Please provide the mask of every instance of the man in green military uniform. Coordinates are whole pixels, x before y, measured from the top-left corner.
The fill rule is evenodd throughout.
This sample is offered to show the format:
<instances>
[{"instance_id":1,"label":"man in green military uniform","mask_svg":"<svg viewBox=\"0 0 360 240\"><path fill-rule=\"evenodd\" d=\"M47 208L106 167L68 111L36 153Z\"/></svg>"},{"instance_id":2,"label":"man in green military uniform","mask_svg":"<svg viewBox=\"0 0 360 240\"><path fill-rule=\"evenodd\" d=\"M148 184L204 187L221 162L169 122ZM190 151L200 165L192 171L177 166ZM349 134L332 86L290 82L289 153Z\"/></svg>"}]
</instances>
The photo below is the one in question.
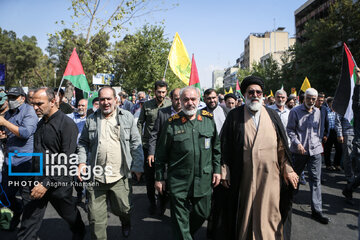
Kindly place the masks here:
<instances>
[{"instance_id":1,"label":"man in green military uniform","mask_svg":"<svg viewBox=\"0 0 360 240\"><path fill-rule=\"evenodd\" d=\"M171 206L171 215L175 235L175 239L191 239L194 234L202 225L210 213L212 186L216 187L220 181L220 144L212 114L204 110L197 111L197 107L199 103L200 95L196 88L192 87L185 87L180 92L180 98L182 109L180 113L171 117L165 125L160 138L156 153L155 169L156 173L155 189L161 194L165 189L164 175L165 171L165 164L168 164L167 177Z\"/></svg>"}]
</instances>

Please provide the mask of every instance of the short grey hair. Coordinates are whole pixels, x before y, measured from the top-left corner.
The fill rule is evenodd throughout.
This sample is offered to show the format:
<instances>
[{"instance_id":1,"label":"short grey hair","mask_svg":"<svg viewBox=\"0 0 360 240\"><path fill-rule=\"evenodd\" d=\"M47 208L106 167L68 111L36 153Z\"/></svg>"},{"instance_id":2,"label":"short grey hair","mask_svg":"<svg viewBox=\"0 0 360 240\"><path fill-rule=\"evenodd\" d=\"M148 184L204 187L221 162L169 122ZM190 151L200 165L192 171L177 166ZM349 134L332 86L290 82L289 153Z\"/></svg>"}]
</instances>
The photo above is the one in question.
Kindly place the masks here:
<instances>
[{"instance_id":1,"label":"short grey hair","mask_svg":"<svg viewBox=\"0 0 360 240\"><path fill-rule=\"evenodd\" d=\"M281 89L280 89L276 91L275 96L280 95L285 95L287 98L287 94L285 90Z\"/></svg>"},{"instance_id":2,"label":"short grey hair","mask_svg":"<svg viewBox=\"0 0 360 240\"><path fill-rule=\"evenodd\" d=\"M316 96L317 98L318 94L318 91L316 89L312 88L308 88L305 92L305 97L310 95L311 96Z\"/></svg>"},{"instance_id":3,"label":"short grey hair","mask_svg":"<svg viewBox=\"0 0 360 240\"><path fill-rule=\"evenodd\" d=\"M143 94L145 97L146 95L144 91L140 91L139 90L138 95Z\"/></svg>"},{"instance_id":4,"label":"short grey hair","mask_svg":"<svg viewBox=\"0 0 360 240\"><path fill-rule=\"evenodd\" d=\"M183 88L180 90L180 96L182 96L185 91L194 90L195 90L198 96L198 99L200 99L200 90L198 88L191 86L187 86Z\"/></svg>"}]
</instances>

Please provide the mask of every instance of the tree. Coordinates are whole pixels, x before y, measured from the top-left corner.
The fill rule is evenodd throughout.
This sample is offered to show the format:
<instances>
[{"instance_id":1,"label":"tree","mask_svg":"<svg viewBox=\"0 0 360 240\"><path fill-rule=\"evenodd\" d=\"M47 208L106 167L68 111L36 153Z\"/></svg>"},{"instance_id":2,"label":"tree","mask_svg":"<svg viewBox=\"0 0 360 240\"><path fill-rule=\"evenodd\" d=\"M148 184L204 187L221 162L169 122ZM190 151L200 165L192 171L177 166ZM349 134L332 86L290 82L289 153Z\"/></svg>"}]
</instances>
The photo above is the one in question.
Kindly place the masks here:
<instances>
[{"instance_id":1,"label":"tree","mask_svg":"<svg viewBox=\"0 0 360 240\"><path fill-rule=\"evenodd\" d=\"M109 35L101 31L98 36L93 36L97 39L87 45L85 38L81 35L75 35L73 31L69 29L63 29L59 34L50 36L47 50L49 54L51 61L57 69L57 74L56 84L59 85L67 65L70 56L74 48L76 48L78 54L85 72L89 85L91 85L93 75L97 73L112 73L113 68L111 63L110 48Z\"/></svg>"},{"instance_id":2,"label":"tree","mask_svg":"<svg viewBox=\"0 0 360 240\"><path fill-rule=\"evenodd\" d=\"M35 87L43 85L41 73L39 70L39 67L41 63L41 59L44 57L41 50L37 45L37 39L33 36L31 37L23 36L22 39L17 38L16 33L12 31L8 31L0 29L0 63L5 63L6 77L5 87L14 86L20 86L18 85L26 86Z\"/></svg>"},{"instance_id":3,"label":"tree","mask_svg":"<svg viewBox=\"0 0 360 240\"><path fill-rule=\"evenodd\" d=\"M138 31L133 35L127 35L121 42L116 42L112 55L114 59L115 78L117 79L117 83L121 85L126 91L130 91L133 89L142 90L153 89L154 82L162 79L169 51L172 43L164 35L164 28L161 26L144 25L142 29ZM168 67L165 78L169 85L170 90L176 87L183 87L184 85L172 72Z\"/></svg>"},{"instance_id":4,"label":"tree","mask_svg":"<svg viewBox=\"0 0 360 240\"><path fill-rule=\"evenodd\" d=\"M134 19L142 17L156 11L163 11L167 9L162 9L157 5L155 0L125 0L121 1L111 0L106 1L94 0L71 0L72 6L68 9L73 11L71 28L76 32L85 35L85 43L88 44L96 40L95 36L100 37L99 33L105 33L114 37L119 37L121 33L127 26L131 26ZM60 22L65 25L65 20ZM159 4L166 4L163 2L159 2Z\"/></svg>"},{"instance_id":5,"label":"tree","mask_svg":"<svg viewBox=\"0 0 360 240\"><path fill-rule=\"evenodd\" d=\"M359 1L344 0L342 1L336 1L330 8L328 17L324 19L311 21L305 25L304 43L297 43L295 47L296 75L296 80L299 88L305 76L309 78L312 87L324 92L328 95L333 95L340 77L342 57L342 43L346 41L355 59L360 56L360 39L357 37L360 33L360 5Z\"/></svg>"}]
</instances>

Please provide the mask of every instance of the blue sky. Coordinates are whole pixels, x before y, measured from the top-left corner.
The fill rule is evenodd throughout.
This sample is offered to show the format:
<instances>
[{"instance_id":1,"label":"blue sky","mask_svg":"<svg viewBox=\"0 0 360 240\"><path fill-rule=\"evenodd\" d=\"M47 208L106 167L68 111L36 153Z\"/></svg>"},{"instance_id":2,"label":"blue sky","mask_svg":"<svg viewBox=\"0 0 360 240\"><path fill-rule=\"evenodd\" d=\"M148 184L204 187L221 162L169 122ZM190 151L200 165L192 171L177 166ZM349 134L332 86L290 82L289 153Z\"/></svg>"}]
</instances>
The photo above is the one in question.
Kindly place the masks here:
<instances>
[{"instance_id":1,"label":"blue sky","mask_svg":"<svg viewBox=\"0 0 360 240\"><path fill-rule=\"evenodd\" d=\"M250 33L270 31L278 27L285 27L292 37L295 33L294 11L307 1L305 0L219 0L171 0L167 0L165 5L178 2L179 6L164 12L155 12L145 18L135 20L129 32L134 32L137 27L141 27L146 22L155 23L165 19L165 31L169 39L173 39L174 33L178 32L186 47L190 57L194 52L199 74L201 85L205 87L211 87L211 74L214 69L222 69L234 64L244 48L244 40ZM66 10L71 6L70 0L0 0L0 27L7 30L12 30L16 32L18 37L34 35L38 41L38 45L45 51L47 44L48 34L62 28L54 23L61 20L70 20L71 11Z\"/></svg>"}]
</instances>

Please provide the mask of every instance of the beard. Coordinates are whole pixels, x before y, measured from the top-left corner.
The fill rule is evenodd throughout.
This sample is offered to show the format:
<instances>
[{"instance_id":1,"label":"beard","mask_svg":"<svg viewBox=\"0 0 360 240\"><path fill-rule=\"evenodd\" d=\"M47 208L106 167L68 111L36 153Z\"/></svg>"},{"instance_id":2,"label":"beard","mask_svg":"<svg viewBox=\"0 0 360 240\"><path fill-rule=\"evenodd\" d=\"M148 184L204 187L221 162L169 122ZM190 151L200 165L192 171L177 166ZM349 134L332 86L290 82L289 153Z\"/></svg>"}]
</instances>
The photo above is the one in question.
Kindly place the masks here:
<instances>
[{"instance_id":1,"label":"beard","mask_svg":"<svg viewBox=\"0 0 360 240\"><path fill-rule=\"evenodd\" d=\"M311 105L308 105L305 101L304 103L306 107L306 108L310 109L314 107L315 105L315 103Z\"/></svg>"},{"instance_id":2,"label":"beard","mask_svg":"<svg viewBox=\"0 0 360 240\"><path fill-rule=\"evenodd\" d=\"M263 99L261 98L254 97L249 99L247 98L245 98L245 103L246 105L251 111L256 112L260 110L262 106L263 102ZM257 100L259 101L254 101Z\"/></svg>"},{"instance_id":3,"label":"beard","mask_svg":"<svg viewBox=\"0 0 360 240\"><path fill-rule=\"evenodd\" d=\"M276 102L276 105L280 107L286 106L285 105L285 101L283 102Z\"/></svg>"},{"instance_id":4,"label":"beard","mask_svg":"<svg viewBox=\"0 0 360 240\"><path fill-rule=\"evenodd\" d=\"M197 106L193 105L191 105L187 107L182 104L181 103L181 108L185 115L190 116L195 115L197 111Z\"/></svg>"}]
</instances>

